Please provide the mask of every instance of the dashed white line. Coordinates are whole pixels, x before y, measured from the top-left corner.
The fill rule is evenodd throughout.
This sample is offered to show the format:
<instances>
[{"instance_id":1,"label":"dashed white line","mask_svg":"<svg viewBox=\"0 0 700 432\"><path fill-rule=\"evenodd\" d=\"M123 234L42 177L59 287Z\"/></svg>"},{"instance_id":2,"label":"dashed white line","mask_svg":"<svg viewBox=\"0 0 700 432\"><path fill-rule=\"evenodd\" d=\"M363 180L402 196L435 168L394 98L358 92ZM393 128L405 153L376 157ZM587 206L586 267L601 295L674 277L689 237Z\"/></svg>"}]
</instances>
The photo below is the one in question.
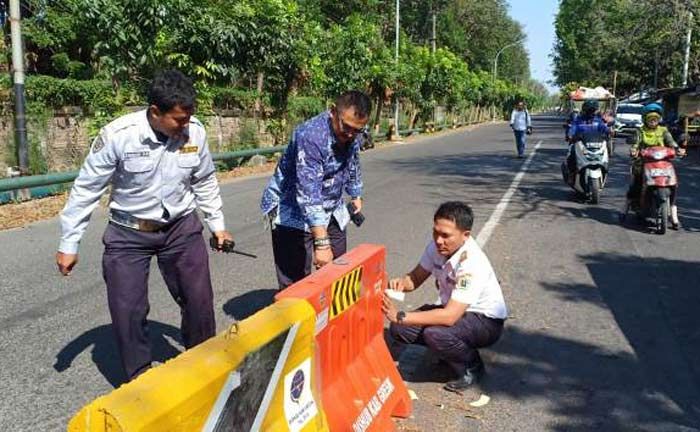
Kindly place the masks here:
<instances>
[{"instance_id":1,"label":"dashed white line","mask_svg":"<svg viewBox=\"0 0 700 432\"><path fill-rule=\"evenodd\" d=\"M541 139L534 147L532 151L523 164L515 177L492 213L486 223L480 231L476 239L477 243L483 248L484 248L504 213L510 203L512 197L529 167L537 151L542 143Z\"/></svg>"}]
</instances>

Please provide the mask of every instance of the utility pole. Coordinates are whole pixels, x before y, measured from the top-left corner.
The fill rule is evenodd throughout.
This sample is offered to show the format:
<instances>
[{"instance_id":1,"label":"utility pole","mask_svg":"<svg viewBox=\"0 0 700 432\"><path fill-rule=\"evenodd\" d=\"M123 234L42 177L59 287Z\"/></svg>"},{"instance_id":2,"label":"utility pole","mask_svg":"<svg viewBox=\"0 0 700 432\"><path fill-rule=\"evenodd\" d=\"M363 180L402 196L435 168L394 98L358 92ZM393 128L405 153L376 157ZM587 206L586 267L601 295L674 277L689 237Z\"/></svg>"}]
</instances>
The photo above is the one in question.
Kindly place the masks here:
<instances>
[{"instance_id":1,"label":"utility pole","mask_svg":"<svg viewBox=\"0 0 700 432\"><path fill-rule=\"evenodd\" d=\"M436 48L436 15L434 6L434 2L431 2L432 22L432 36L431 40L433 57L435 56ZM437 106L433 101L433 109L432 118L434 126L437 122Z\"/></svg>"},{"instance_id":2,"label":"utility pole","mask_svg":"<svg viewBox=\"0 0 700 432\"><path fill-rule=\"evenodd\" d=\"M686 37L686 41L684 61L683 67L682 80L682 87L687 87L688 72L690 51L691 39L693 19L693 13L689 11L689 16L688 29Z\"/></svg>"},{"instance_id":3,"label":"utility pole","mask_svg":"<svg viewBox=\"0 0 700 432\"><path fill-rule=\"evenodd\" d=\"M395 12L395 64L398 71L399 57L399 37L400 15L400 0L396 0ZM392 137L392 140L400 140L399 127L399 100L398 96L395 91L394 96L395 101L394 122L394 137Z\"/></svg>"},{"instance_id":4,"label":"utility pole","mask_svg":"<svg viewBox=\"0 0 700 432\"><path fill-rule=\"evenodd\" d=\"M20 172L23 175L28 173L28 153L25 108L24 85L24 64L20 23L20 0L10 0L10 14L12 57L13 75L15 102L15 139L17 150L17 156Z\"/></svg>"},{"instance_id":5,"label":"utility pole","mask_svg":"<svg viewBox=\"0 0 700 432\"><path fill-rule=\"evenodd\" d=\"M654 74L653 87L654 89L658 89L658 71L659 61L658 48L655 53Z\"/></svg>"},{"instance_id":6,"label":"utility pole","mask_svg":"<svg viewBox=\"0 0 700 432\"><path fill-rule=\"evenodd\" d=\"M432 40L431 38L432 46L432 52L435 53L436 49L436 15L434 7L433 6L432 13Z\"/></svg>"}]
</instances>

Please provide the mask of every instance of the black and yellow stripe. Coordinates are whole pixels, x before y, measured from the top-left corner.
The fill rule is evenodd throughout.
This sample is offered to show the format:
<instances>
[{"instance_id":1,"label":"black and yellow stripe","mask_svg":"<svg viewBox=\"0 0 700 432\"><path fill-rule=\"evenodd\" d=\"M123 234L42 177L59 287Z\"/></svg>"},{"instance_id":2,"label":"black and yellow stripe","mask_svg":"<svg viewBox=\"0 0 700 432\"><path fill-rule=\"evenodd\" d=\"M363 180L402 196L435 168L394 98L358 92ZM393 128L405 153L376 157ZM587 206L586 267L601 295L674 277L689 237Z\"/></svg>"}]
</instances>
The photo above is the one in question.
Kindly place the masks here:
<instances>
[{"instance_id":1,"label":"black and yellow stripe","mask_svg":"<svg viewBox=\"0 0 700 432\"><path fill-rule=\"evenodd\" d=\"M344 275L344 276L333 283L330 316L330 320L339 315L350 307L359 300L361 295L362 268L361 266Z\"/></svg>"}]
</instances>

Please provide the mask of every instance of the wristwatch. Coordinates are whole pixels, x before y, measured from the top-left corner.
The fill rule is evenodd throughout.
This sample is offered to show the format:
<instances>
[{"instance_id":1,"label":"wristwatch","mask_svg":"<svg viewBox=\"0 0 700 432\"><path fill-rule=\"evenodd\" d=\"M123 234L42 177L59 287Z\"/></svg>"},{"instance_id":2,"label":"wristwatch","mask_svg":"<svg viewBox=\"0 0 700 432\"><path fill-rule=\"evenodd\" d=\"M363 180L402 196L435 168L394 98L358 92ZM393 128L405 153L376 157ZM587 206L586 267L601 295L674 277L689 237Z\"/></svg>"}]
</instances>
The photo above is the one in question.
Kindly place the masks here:
<instances>
[{"instance_id":1,"label":"wristwatch","mask_svg":"<svg viewBox=\"0 0 700 432\"><path fill-rule=\"evenodd\" d=\"M397 323L402 324L406 316L406 312L404 311L398 311L396 314L396 319Z\"/></svg>"}]
</instances>

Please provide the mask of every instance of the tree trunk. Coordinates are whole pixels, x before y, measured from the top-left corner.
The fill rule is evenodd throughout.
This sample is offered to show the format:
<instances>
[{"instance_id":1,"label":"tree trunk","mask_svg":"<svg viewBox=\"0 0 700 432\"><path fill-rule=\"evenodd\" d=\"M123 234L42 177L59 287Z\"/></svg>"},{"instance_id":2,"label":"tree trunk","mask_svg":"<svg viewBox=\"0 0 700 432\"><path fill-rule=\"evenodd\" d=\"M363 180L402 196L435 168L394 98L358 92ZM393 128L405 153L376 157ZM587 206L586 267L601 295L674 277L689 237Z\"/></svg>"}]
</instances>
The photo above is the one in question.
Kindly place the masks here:
<instances>
[{"instance_id":1,"label":"tree trunk","mask_svg":"<svg viewBox=\"0 0 700 432\"><path fill-rule=\"evenodd\" d=\"M259 114L262 108L262 104L261 97L263 88L264 80L264 73L260 71L257 74L257 79L256 90L257 94L254 106L254 120L257 120Z\"/></svg>"}]
</instances>

